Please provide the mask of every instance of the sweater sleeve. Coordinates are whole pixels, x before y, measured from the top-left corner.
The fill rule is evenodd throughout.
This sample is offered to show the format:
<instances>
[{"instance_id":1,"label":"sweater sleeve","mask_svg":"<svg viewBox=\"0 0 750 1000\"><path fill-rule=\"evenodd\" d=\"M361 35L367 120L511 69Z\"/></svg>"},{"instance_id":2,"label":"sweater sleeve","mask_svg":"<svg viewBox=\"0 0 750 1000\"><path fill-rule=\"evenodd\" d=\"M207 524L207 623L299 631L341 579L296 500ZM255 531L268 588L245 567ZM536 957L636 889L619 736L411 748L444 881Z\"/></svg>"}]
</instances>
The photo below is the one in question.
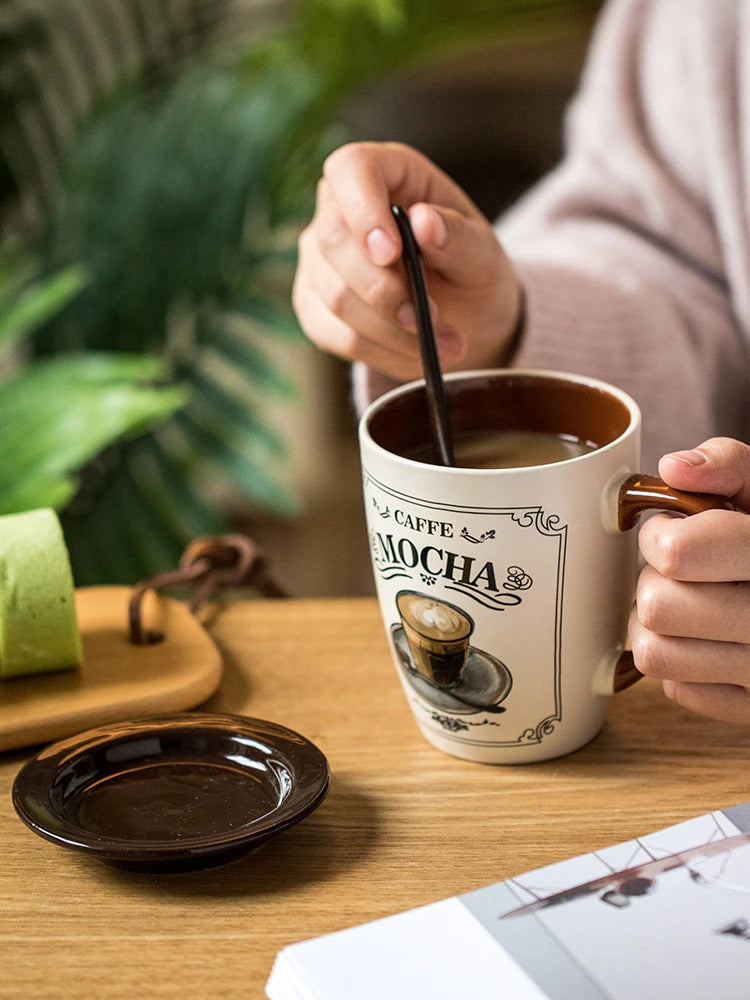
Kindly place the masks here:
<instances>
[{"instance_id":1,"label":"sweater sleeve","mask_svg":"<svg viewBox=\"0 0 750 1000\"><path fill-rule=\"evenodd\" d=\"M513 363L519 367L576 371L616 383L634 396L643 410L644 471L651 471L663 452L690 447L717 433L740 437L745 433L744 401L749 387L746 343L734 311L726 273L725 252L711 206L711 164L703 145L698 88L711 88L717 81L706 77L711 61L706 39L713 37L717 53L726 23L706 33L698 0L613 0L597 26L580 90L566 118L566 156L561 165L497 224L498 236L517 267L526 295L526 328Z\"/></svg>"}]
</instances>

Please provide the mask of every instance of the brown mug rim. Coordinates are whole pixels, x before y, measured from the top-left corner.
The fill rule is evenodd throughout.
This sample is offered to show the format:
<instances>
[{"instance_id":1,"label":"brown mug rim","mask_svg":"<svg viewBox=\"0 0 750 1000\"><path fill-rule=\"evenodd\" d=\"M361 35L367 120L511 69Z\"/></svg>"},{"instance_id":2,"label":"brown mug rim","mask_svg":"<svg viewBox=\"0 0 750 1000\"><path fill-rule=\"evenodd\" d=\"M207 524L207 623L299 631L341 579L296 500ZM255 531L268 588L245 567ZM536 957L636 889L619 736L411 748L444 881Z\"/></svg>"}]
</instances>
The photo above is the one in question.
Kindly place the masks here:
<instances>
[{"instance_id":1,"label":"brown mug rim","mask_svg":"<svg viewBox=\"0 0 750 1000\"><path fill-rule=\"evenodd\" d=\"M453 424L458 433L471 430L536 429L558 434L572 434L595 445L591 452L546 465L495 469L474 469L441 465L408 458L401 452L426 443L430 434L425 381L420 379L395 387L371 402L360 418L360 436L368 441L369 445L395 459L422 468L438 468L449 474L525 473L586 460L615 446L640 425L640 408L624 390L598 379L574 373L533 369L501 369L450 372L444 376L446 394ZM527 400L531 392L538 393L541 386L547 390L546 395L530 406ZM501 406L497 394L498 383L505 385ZM564 422L559 420L563 402L569 415ZM476 398L481 400L481 409L476 409Z\"/></svg>"}]
</instances>

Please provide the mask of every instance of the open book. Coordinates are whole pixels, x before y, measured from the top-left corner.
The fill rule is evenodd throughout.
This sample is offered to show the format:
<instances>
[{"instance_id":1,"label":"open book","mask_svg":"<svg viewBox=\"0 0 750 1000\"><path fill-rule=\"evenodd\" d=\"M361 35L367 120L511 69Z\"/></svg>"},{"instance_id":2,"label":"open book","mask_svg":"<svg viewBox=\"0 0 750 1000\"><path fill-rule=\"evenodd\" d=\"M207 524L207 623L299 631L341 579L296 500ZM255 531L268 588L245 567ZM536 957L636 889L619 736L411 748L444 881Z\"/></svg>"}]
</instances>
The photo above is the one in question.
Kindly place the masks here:
<instances>
[{"instance_id":1,"label":"open book","mask_svg":"<svg viewBox=\"0 0 750 1000\"><path fill-rule=\"evenodd\" d=\"M750 995L750 802L696 818L626 843L583 855L468 893L284 948L278 955L266 987L271 1000L494 1000L638 1000L651 997L668 1000L705 997L731 999Z\"/></svg>"}]
</instances>

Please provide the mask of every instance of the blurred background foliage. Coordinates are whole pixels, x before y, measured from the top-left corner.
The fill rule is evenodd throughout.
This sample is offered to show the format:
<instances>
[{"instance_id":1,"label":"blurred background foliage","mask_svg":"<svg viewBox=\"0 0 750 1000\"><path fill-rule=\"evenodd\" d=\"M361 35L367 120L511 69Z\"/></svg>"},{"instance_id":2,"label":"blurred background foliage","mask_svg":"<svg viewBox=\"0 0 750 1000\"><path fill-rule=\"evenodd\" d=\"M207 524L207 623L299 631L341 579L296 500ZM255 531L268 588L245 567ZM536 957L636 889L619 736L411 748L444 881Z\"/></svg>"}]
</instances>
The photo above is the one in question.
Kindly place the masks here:
<instances>
[{"instance_id":1,"label":"blurred background foliage","mask_svg":"<svg viewBox=\"0 0 750 1000\"><path fill-rule=\"evenodd\" d=\"M19 368L7 362L0 377L0 410L3 432L0 436L0 515L42 506L64 508L76 494L78 469L94 458L113 439L139 434L146 426L165 419L186 403L186 396L178 387L155 384L166 374L161 359L141 354L91 352L32 359ZM79 267L72 267L50 279L29 282L29 258L12 243L0 249L0 363L8 359L26 335L67 304L82 288L86 277Z\"/></svg>"},{"instance_id":2,"label":"blurred background foliage","mask_svg":"<svg viewBox=\"0 0 750 1000\"><path fill-rule=\"evenodd\" d=\"M370 0L306 0L251 3L247 30L239 40L221 33L230 0L183 0L180 16L170 20L167 0L89 3L61 0L45 5L0 0L0 191L5 247L21 232L27 251L0 266L0 513L49 504L61 511L77 583L130 582L176 564L186 543L197 535L228 531L238 507L294 517L300 503L284 474L286 443L273 420L273 401L294 407L296 391L286 360L302 339L289 306L296 238L312 210L315 185L325 154L347 137L339 122L348 102L379 80L497 40L538 37L570 31L600 5L594 0ZM22 115L36 114L47 157L20 143ZM40 71L53 55L62 67L63 51L77 73L67 88Z\"/></svg>"}]
</instances>

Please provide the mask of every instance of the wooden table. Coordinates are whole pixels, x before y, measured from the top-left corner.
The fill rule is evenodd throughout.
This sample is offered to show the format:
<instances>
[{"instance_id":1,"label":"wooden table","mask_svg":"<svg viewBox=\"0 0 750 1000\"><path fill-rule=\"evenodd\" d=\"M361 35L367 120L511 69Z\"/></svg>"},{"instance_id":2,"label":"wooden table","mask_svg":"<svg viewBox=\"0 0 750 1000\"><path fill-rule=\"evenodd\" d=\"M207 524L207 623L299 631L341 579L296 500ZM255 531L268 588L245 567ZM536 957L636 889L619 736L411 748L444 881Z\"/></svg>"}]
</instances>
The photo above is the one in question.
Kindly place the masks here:
<instances>
[{"instance_id":1,"label":"wooden table","mask_svg":"<svg viewBox=\"0 0 750 1000\"><path fill-rule=\"evenodd\" d=\"M236 602L216 613L208 624L226 659L220 691L204 707L274 720L306 734L326 753L332 769L331 792L316 813L247 857L220 868L166 876L125 873L41 840L18 821L9 798L14 777L29 753L16 751L0 755L0 998L43 998L261 999L275 954L289 943L479 887L565 857L632 838L701 813L750 799L750 732L693 716L663 700L658 684L645 681L616 698L606 728L592 744L563 760L518 767L476 765L448 757L427 744L416 729L393 668L374 599Z\"/></svg>"}]
</instances>

